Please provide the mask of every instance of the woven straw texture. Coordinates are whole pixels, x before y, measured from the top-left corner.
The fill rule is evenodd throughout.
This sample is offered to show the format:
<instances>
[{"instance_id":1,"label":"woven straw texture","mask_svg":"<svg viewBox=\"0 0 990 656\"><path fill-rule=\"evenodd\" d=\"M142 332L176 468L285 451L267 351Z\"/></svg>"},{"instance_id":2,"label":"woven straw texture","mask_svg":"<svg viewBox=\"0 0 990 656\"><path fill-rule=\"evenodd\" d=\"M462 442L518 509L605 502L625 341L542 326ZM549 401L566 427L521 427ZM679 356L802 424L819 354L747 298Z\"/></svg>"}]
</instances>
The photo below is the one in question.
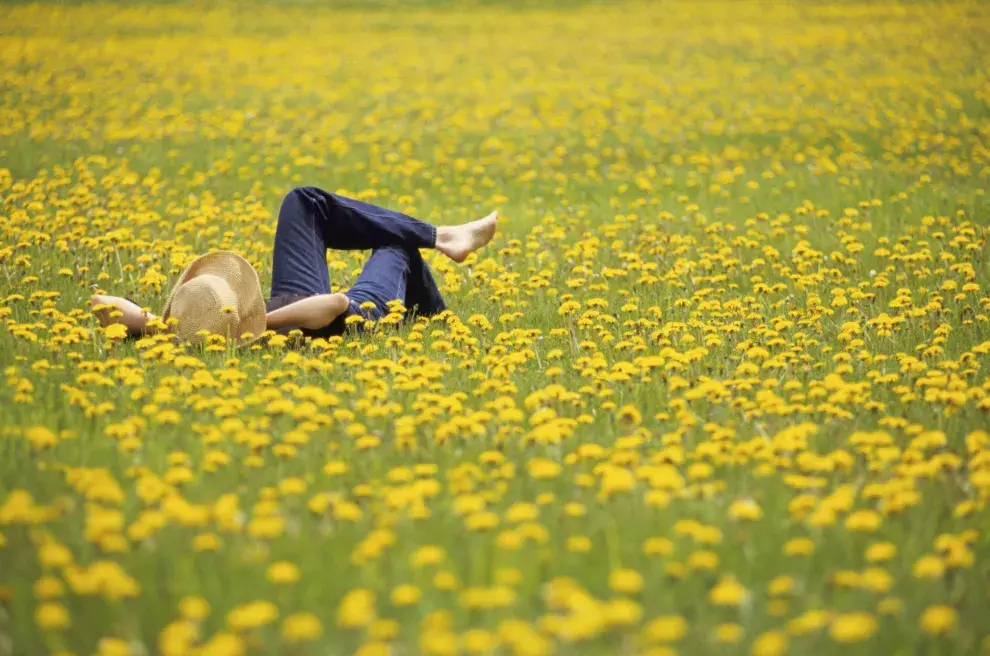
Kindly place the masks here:
<instances>
[{"instance_id":1,"label":"woven straw texture","mask_svg":"<svg viewBox=\"0 0 990 656\"><path fill-rule=\"evenodd\" d=\"M163 320L173 317L179 321L175 331L180 339L193 342L202 341L201 331L221 335L242 345L256 341L266 329L266 311L258 274L246 259L235 253L224 251L215 251L199 257L187 266L171 291L163 309ZM252 333L251 339L241 339L245 333Z\"/></svg>"}]
</instances>

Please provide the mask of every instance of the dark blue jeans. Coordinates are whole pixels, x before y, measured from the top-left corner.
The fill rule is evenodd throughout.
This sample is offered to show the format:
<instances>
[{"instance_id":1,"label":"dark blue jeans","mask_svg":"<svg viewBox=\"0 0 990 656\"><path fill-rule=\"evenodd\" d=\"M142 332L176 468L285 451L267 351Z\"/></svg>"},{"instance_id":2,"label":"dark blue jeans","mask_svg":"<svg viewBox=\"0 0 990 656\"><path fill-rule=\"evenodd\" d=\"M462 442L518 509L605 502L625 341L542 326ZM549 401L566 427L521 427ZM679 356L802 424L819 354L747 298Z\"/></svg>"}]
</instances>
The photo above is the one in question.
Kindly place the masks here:
<instances>
[{"instance_id":1,"label":"dark blue jeans","mask_svg":"<svg viewBox=\"0 0 990 656\"><path fill-rule=\"evenodd\" d=\"M284 199L279 212L273 255L272 288L267 310L271 311L307 296L331 293L326 257L326 249L373 250L357 281L345 294L350 300L350 309L327 327L317 330L303 330L304 334L316 337L342 334L347 316L358 314L369 319L378 319L388 313L387 303L394 300L402 301L408 312L429 316L445 310L446 306L428 266L419 252L419 248L434 248L436 241L436 227L403 214L311 187L292 189ZM369 313L358 307L368 301L375 304Z\"/></svg>"}]
</instances>

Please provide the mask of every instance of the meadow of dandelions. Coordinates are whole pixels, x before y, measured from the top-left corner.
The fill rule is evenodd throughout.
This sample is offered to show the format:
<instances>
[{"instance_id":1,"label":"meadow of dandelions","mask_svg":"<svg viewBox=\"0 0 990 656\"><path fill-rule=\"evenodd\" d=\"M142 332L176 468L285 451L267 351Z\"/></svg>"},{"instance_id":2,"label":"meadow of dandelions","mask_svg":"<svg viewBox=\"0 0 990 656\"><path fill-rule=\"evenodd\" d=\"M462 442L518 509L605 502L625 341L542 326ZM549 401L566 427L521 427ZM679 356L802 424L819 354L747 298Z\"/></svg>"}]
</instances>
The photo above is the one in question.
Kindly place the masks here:
<instances>
[{"instance_id":1,"label":"meadow of dandelions","mask_svg":"<svg viewBox=\"0 0 990 656\"><path fill-rule=\"evenodd\" d=\"M990 558L990 276L986 187L990 178L990 10L984 3L776 3L532 4L341 4L7 4L0 14L0 654L205 655L267 654L930 654L987 652ZM217 338L191 348L162 335L130 342L92 317L87 299L97 290L130 296L157 312L179 271L198 254L225 248L247 256L268 284L275 215L282 196L296 185L317 185L445 224L474 219L498 208L504 218L494 242L460 266L427 252L451 310L433 318L323 341L273 335L242 351ZM331 253L327 261L336 289L347 289L366 254Z\"/></svg>"}]
</instances>

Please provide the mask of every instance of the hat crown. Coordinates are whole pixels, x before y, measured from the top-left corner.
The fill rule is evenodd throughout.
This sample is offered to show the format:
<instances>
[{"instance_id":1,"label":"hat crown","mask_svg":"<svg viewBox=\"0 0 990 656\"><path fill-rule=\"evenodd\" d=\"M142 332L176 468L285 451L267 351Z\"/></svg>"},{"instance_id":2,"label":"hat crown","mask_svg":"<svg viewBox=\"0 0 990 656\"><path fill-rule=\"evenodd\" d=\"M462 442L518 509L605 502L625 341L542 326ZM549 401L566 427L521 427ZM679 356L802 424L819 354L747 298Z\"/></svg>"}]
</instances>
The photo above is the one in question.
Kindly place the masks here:
<instances>
[{"instance_id":1,"label":"hat crown","mask_svg":"<svg viewBox=\"0 0 990 656\"><path fill-rule=\"evenodd\" d=\"M176 333L183 340L200 340L204 331L237 341L244 333L250 333L257 339L266 328L265 306L257 273L243 257L230 252L218 251L197 258L181 274L165 305L163 317L177 319Z\"/></svg>"},{"instance_id":2,"label":"hat crown","mask_svg":"<svg viewBox=\"0 0 990 656\"><path fill-rule=\"evenodd\" d=\"M236 295L228 282L221 277L210 274L195 277L180 285L176 292L171 305L171 316L178 320L180 333L189 337L196 335L201 329L211 333L238 337L230 332L240 322Z\"/></svg>"}]
</instances>

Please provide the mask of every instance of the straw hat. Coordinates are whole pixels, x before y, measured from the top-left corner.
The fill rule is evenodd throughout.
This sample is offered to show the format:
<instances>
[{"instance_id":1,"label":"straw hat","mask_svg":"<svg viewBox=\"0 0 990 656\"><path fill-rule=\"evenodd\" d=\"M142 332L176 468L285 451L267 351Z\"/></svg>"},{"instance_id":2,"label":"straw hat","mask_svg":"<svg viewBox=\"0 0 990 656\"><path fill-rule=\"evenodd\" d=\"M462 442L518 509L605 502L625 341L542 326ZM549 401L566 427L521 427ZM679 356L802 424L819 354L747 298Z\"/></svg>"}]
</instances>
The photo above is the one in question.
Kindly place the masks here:
<instances>
[{"instance_id":1,"label":"straw hat","mask_svg":"<svg viewBox=\"0 0 990 656\"><path fill-rule=\"evenodd\" d=\"M163 309L163 321L174 316L178 321L175 332L183 340L199 341L201 337L197 333L201 330L222 335L243 345L256 341L266 329L266 310L258 274L246 259L232 252L216 251L199 257L187 266L171 291ZM249 331L254 337L247 340L239 339Z\"/></svg>"}]
</instances>

